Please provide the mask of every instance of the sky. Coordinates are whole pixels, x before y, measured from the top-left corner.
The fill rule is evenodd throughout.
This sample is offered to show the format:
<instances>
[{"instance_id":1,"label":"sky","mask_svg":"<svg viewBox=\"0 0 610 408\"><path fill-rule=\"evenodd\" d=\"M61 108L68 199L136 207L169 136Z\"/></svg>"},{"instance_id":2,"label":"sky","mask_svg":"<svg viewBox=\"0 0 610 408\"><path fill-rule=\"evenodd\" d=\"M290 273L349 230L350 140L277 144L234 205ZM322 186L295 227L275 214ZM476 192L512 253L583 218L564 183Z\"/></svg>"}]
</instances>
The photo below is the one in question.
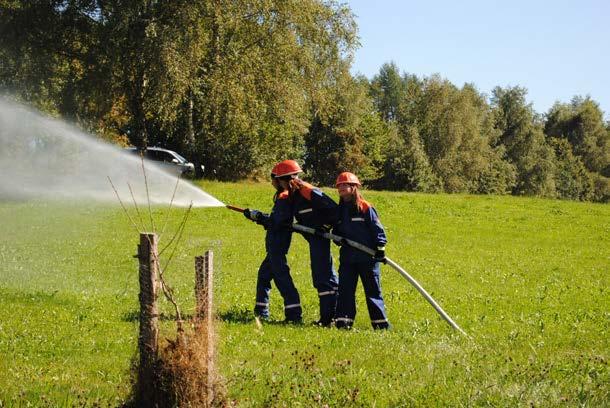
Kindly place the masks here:
<instances>
[{"instance_id":1,"label":"sky","mask_svg":"<svg viewBox=\"0 0 610 408\"><path fill-rule=\"evenodd\" d=\"M374 0L346 0L347 4L356 16L361 46L355 53L351 72L372 78L385 62L395 62L401 72L426 77L436 73L460 87L465 83L472 83L482 92L489 96L494 87L521 86L528 90L527 99L538 113L546 113L556 101L568 104L575 95L588 96L599 103L606 119L610 121L610 0L557 0L553 1L525 0L500 1L494 0L430 0L426 1Z\"/></svg>"}]
</instances>

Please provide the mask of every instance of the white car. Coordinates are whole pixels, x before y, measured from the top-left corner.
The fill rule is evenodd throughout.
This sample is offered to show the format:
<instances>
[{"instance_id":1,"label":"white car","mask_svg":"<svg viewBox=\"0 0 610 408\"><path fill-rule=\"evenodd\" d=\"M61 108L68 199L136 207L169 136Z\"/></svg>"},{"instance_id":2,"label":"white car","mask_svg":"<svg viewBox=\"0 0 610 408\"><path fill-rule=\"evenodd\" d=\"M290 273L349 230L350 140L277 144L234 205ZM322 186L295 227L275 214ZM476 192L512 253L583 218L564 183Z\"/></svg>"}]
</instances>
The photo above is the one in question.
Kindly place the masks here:
<instances>
[{"instance_id":1,"label":"white car","mask_svg":"<svg viewBox=\"0 0 610 408\"><path fill-rule=\"evenodd\" d=\"M174 151L158 147L148 147L144 152L144 158L153 161L170 172L180 175L192 175L194 172L194 164L188 161L183 157ZM140 155L142 150L134 147L130 147L125 149L134 154Z\"/></svg>"}]
</instances>

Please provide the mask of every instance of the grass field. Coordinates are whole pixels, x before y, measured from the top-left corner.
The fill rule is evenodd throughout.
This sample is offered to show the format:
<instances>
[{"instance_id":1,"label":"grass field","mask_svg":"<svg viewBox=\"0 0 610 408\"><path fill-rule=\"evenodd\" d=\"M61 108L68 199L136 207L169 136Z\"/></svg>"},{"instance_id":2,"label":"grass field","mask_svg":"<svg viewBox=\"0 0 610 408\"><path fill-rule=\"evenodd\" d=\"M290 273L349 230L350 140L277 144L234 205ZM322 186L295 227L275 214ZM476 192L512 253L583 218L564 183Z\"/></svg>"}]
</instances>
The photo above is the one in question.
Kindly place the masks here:
<instances>
[{"instance_id":1,"label":"grass field","mask_svg":"<svg viewBox=\"0 0 610 408\"><path fill-rule=\"evenodd\" d=\"M286 326L272 322L259 329L252 319L256 271L264 255L264 231L238 214L221 208L194 210L166 276L186 314L193 312L193 257L211 248L215 251L220 368L230 399L240 406L610 406L610 205L506 197L365 192L365 197L377 207L389 237L387 253L417 279L472 338L468 340L455 333L399 274L385 266L382 273L384 295L393 331L380 333L371 329L360 285L358 289L358 315L354 330L347 332L309 326L317 317L317 295L311 284L308 254L303 238L295 235L289 256L293 276L301 293L306 322L305 326ZM136 353L138 298L136 247L139 237L120 208L83 203L2 202L0 212L0 406L117 406L127 399L130 389L130 365ZM203 188L224 202L264 210L271 208L272 187L262 184L204 183ZM168 213L170 221L159 246L166 244L179 225L185 210L154 208L153 213L159 232ZM272 317L282 320L282 301L275 289L272 296ZM172 322L164 319L164 337L171 337L174 329ZM173 313L168 301L160 301L165 314Z\"/></svg>"}]
</instances>

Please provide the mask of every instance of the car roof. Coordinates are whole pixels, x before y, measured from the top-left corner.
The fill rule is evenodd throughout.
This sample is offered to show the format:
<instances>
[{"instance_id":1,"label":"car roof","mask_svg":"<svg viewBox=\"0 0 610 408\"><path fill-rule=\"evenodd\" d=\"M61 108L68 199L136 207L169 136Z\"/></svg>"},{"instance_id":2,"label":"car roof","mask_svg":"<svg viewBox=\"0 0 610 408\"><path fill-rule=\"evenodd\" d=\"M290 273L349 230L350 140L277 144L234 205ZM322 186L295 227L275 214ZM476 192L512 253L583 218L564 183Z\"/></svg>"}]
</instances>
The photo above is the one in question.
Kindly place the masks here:
<instances>
[{"instance_id":1,"label":"car roof","mask_svg":"<svg viewBox=\"0 0 610 408\"><path fill-rule=\"evenodd\" d=\"M135 147L131 146L133 147L128 147L124 149L133 150L148 150L159 151L163 151L173 153L174 151L165 148L157 147L148 147L145 149L137 148L139 147Z\"/></svg>"}]
</instances>

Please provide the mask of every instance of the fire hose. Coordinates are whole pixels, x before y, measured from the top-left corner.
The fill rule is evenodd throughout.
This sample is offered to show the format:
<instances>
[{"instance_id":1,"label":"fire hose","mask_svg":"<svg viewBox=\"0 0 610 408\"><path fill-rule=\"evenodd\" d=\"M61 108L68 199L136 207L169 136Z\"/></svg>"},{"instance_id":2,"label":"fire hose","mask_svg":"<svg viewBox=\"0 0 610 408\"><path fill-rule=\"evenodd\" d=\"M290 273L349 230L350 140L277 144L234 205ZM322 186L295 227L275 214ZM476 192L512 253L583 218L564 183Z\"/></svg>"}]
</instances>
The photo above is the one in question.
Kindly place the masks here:
<instances>
[{"instance_id":1,"label":"fire hose","mask_svg":"<svg viewBox=\"0 0 610 408\"><path fill-rule=\"evenodd\" d=\"M411 275L395 262L386 256L384 261L408 281L411 285L415 287L418 291L447 323L453 328L468 338L468 336L451 318L432 297ZM375 255L375 250L360 243L328 232L321 231L295 223L291 225L294 230L307 234L320 236L324 238L345 244L373 256ZM235 206L227 205L226 208L242 213L246 210Z\"/></svg>"}]
</instances>

